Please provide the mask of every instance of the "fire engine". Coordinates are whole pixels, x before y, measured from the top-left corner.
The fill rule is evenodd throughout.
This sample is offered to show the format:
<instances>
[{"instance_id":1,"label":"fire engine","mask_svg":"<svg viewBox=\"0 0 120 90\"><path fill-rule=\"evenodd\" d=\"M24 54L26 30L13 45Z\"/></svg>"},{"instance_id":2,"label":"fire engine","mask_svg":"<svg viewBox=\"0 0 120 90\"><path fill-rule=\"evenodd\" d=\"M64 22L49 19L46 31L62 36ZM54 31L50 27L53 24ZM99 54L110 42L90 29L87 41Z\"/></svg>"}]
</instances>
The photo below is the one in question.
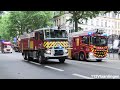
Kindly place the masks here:
<instances>
[{"instance_id":1,"label":"fire engine","mask_svg":"<svg viewBox=\"0 0 120 90\"><path fill-rule=\"evenodd\" d=\"M47 27L49 28L43 28L36 30L35 30L32 32L28 34L26 33L20 37L21 41L20 42L20 46L22 53L23 56L25 60L31 61L32 60L36 60L41 64L45 63L48 59L59 59L59 62L64 63L65 60L68 56L68 51L67 49L69 45L68 44L68 38L67 31L63 29L58 28L58 27L51 28Z\"/></svg>"},{"instance_id":2,"label":"fire engine","mask_svg":"<svg viewBox=\"0 0 120 90\"><path fill-rule=\"evenodd\" d=\"M1 52L4 53L9 52L7 53L12 53L12 49L11 44L12 46L11 42L7 41L3 41L2 43L1 41Z\"/></svg>"},{"instance_id":3,"label":"fire engine","mask_svg":"<svg viewBox=\"0 0 120 90\"><path fill-rule=\"evenodd\" d=\"M107 43L108 41L107 34L104 33L103 30L99 29L96 29L92 30L88 30L76 32L70 34L70 45L71 49L69 49L69 58L71 59L84 60L88 61L89 60L98 61L107 60L108 56L108 48Z\"/></svg>"}]
</instances>

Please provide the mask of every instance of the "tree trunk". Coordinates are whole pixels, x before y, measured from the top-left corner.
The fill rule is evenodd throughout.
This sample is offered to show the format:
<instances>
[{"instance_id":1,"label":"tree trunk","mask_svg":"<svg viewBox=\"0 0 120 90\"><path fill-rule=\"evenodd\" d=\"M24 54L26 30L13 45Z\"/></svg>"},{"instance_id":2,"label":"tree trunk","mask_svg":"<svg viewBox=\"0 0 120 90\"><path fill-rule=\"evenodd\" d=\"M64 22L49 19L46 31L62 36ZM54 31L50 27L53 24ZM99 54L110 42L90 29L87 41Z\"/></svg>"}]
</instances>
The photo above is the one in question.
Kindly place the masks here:
<instances>
[{"instance_id":1,"label":"tree trunk","mask_svg":"<svg viewBox=\"0 0 120 90\"><path fill-rule=\"evenodd\" d=\"M75 20L75 32L78 32L78 22L79 21Z\"/></svg>"},{"instance_id":2,"label":"tree trunk","mask_svg":"<svg viewBox=\"0 0 120 90\"><path fill-rule=\"evenodd\" d=\"M78 23L77 16L75 11L73 11L73 14L75 26L75 32L78 32Z\"/></svg>"}]
</instances>

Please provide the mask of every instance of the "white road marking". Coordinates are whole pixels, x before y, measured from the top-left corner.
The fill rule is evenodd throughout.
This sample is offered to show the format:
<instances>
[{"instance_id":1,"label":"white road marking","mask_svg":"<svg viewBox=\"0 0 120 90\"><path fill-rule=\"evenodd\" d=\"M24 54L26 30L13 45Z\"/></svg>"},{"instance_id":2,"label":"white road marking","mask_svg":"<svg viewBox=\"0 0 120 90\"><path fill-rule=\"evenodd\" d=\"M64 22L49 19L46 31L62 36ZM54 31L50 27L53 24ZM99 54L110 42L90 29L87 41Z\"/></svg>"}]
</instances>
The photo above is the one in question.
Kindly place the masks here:
<instances>
[{"instance_id":1,"label":"white road marking","mask_svg":"<svg viewBox=\"0 0 120 90\"><path fill-rule=\"evenodd\" d=\"M53 69L59 71L64 71L64 70L53 67L49 66L44 66L51 69Z\"/></svg>"},{"instance_id":2,"label":"white road marking","mask_svg":"<svg viewBox=\"0 0 120 90\"><path fill-rule=\"evenodd\" d=\"M80 77L87 79L95 79L93 78L92 78L82 75L74 73L73 75L72 73L72 75Z\"/></svg>"},{"instance_id":3,"label":"white road marking","mask_svg":"<svg viewBox=\"0 0 120 90\"><path fill-rule=\"evenodd\" d=\"M37 65L41 65L41 64L31 61L29 62Z\"/></svg>"},{"instance_id":4,"label":"white road marking","mask_svg":"<svg viewBox=\"0 0 120 90\"><path fill-rule=\"evenodd\" d=\"M80 62L81 64L85 64L97 66L108 68L115 69L120 69L120 68L117 68L106 66L94 64L90 62L91 63L86 63Z\"/></svg>"}]
</instances>

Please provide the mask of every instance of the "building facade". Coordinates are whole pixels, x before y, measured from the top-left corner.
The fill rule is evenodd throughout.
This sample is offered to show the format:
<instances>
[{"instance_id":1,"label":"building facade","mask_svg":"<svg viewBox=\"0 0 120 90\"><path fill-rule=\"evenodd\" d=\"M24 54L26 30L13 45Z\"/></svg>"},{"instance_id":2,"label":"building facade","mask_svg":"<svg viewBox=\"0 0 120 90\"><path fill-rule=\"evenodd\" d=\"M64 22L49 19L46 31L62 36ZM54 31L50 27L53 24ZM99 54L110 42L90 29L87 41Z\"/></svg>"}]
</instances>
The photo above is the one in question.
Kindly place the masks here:
<instances>
[{"instance_id":1,"label":"building facade","mask_svg":"<svg viewBox=\"0 0 120 90\"><path fill-rule=\"evenodd\" d=\"M112 12L102 15L99 15L98 17L91 19L86 20L88 21L83 21L83 23L78 25L79 28L80 26L83 30L90 29L100 28L104 30L104 32L108 34L108 35L117 34L115 35L120 35L120 14L116 14L116 15ZM72 22L71 24L70 21L66 21L72 16L69 12L68 14L68 11L63 11L63 14L61 15L59 15L60 11L59 13L58 11L54 13L54 17L55 15L54 20L55 26L61 26L66 27L66 28L68 31L70 33L74 26Z\"/></svg>"}]
</instances>

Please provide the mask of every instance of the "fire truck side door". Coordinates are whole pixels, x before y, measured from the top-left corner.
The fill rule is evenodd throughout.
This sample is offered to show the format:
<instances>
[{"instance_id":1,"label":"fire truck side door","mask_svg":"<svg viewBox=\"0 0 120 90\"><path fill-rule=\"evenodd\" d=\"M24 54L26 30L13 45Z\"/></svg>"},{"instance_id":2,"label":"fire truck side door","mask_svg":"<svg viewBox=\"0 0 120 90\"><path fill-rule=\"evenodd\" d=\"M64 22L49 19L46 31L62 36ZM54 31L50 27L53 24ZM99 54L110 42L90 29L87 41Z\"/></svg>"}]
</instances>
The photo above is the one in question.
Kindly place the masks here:
<instances>
[{"instance_id":1,"label":"fire truck side door","mask_svg":"<svg viewBox=\"0 0 120 90\"><path fill-rule=\"evenodd\" d=\"M73 39L73 48L74 52L75 52L79 51L79 47L80 43L79 37L77 37Z\"/></svg>"},{"instance_id":2,"label":"fire truck side door","mask_svg":"<svg viewBox=\"0 0 120 90\"><path fill-rule=\"evenodd\" d=\"M83 36L82 39L82 44L80 49L86 51L86 49L90 48L89 47L89 37L87 36Z\"/></svg>"}]
</instances>

